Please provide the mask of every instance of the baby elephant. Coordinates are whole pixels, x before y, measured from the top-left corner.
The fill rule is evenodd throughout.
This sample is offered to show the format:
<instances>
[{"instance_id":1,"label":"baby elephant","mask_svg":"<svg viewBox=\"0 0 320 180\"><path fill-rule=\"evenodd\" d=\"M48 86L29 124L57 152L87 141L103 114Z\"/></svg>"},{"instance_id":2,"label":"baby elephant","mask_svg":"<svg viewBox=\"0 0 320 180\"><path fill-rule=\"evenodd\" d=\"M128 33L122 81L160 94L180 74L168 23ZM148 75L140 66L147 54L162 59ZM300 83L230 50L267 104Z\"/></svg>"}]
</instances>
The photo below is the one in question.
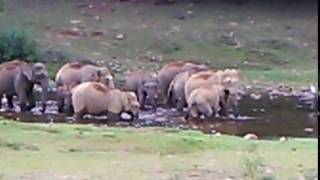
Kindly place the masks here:
<instances>
[{"instance_id":1,"label":"baby elephant","mask_svg":"<svg viewBox=\"0 0 320 180\"><path fill-rule=\"evenodd\" d=\"M221 102L223 101L224 95L224 88L220 85L213 85L205 87L207 86L200 87L192 91L190 95L187 100L188 106L190 112L188 113L194 118L204 116L204 118L208 118L211 117L216 114L221 110Z\"/></svg>"},{"instance_id":2,"label":"baby elephant","mask_svg":"<svg viewBox=\"0 0 320 180\"><path fill-rule=\"evenodd\" d=\"M108 118L114 120L120 120L120 115L122 112L126 112L130 114L133 119L138 117L139 108L140 106L136 96L133 92L125 92L118 89L112 88L107 87L105 84L97 82L85 82L78 85L71 90L72 94L72 104L75 112L76 120L80 120L85 113L94 114L107 114Z\"/></svg>"},{"instance_id":3,"label":"baby elephant","mask_svg":"<svg viewBox=\"0 0 320 180\"><path fill-rule=\"evenodd\" d=\"M127 91L131 91L135 92L139 100L139 102L142 108L146 108L145 107L146 102L149 102L151 104L153 112L154 111L156 111L157 105L158 96L160 91L159 88L159 82L156 74L154 73L146 72L138 70L132 72L126 77L125 82L124 89Z\"/></svg>"}]
</instances>

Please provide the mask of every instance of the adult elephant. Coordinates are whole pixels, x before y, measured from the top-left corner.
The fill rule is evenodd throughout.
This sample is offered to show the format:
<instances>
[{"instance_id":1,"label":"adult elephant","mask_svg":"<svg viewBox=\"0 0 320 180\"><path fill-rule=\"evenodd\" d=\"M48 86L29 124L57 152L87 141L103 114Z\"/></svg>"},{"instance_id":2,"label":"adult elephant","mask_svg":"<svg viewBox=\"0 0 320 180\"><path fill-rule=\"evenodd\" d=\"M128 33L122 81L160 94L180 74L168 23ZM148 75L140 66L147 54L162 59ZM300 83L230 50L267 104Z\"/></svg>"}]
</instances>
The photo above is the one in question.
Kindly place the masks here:
<instances>
[{"instance_id":1,"label":"adult elephant","mask_svg":"<svg viewBox=\"0 0 320 180\"><path fill-rule=\"evenodd\" d=\"M175 61L164 65L158 72L159 85L161 96L166 97L169 86L171 82L176 75L181 72L188 71L192 73L195 72L203 71L208 69L205 65L201 64L197 64L189 62L177 61Z\"/></svg>"},{"instance_id":2,"label":"adult elephant","mask_svg":"<svg viewBox=\"0 0 320 180\"><path fill-rule=\"evenodd\" d=\"M97 65L84 62L74 61L76 62L70 62L63 65L59 70L56 75L56 83L58 87L58 111L61 112L66 111L64 112L70 113L72 112L71 101L71 89L75 86L81 83L86 82L92 81L96 82L100 82L106 85L111 88L115 87L113 79L113 75L110 70L106 67L97 66Z\"/></svg>"},{"instance_id":3,"label":"adult elephant","mask_svg":"<svg viewBox=\"0 0 320 180\"><path fill-rule=\"evenodd\" d=\"M0 64L0 98L5 94L8 100L8 104L9 108L13 109L13 97L16 93L20 102L20 107L22 112L28 111L35 107L35 101L33 93L33 88L35 84L39 84L42 88L41 101L42 99L42 112L44 112L46 108L46 104L49 80L47 69L43 63L39 63L31 64L18 60L13 60ZM1 102L0 107L1 109Z\"/></svg>"},{"instance_id":4,"label":"adult elephant","mask_svg":"<svg viewBox=\"0 0 320 180\"><path fill-rule=\"evenodd\" d=\"M228 114L229 109L233 109L232 110L235 116L239 116L238 103L238 92L240 80L240 71L235 69L226 69L224 70L219 70L215 72L213 71L207 71L199 72L195 74L191 75L185 83L184 91L185 93L186 99L188 99L192 92L197 89L203 87L207 87L215 85L221 85L223 88L224 97L219 99L221 99L221 109L220 114L224 116Z\"/></svg>"},{"instance_id":5,"label":"adult elephant","mask_svg":"<svg viewBox=\"0 0 320 180\"><path fill-rule=\"evenodd\" d=\"M135 70L137 71L133 71L130 73L125 77L125 81L124 90L129 91L135 92L139 100L139 102L142 108L145 108L145 101L149 102L152 107L152 111L156 111L159 89L158 87L159 83L158 79L156 74L152 72L145 72L141 70Z\"/></svg>"}]
</instances>

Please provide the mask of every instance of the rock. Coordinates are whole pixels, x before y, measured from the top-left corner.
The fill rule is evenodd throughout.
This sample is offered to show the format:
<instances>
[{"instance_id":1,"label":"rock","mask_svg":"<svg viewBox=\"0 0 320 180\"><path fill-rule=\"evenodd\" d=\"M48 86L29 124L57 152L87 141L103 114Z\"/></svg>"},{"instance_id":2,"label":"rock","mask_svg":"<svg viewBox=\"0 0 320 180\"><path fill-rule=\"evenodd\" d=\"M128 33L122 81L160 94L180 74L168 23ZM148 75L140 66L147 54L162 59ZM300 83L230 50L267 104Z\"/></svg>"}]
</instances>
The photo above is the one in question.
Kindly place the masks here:
<instances>
[{"instance_id":1,"label":"rock","mask_svg":"<svg viewBox=\"0 0 320 180\"><path fill-rule=\"evenodd\" d=\"M190 16L194 16L194 15L193 11L189 10L188 9L187 14Z\"/></svg>"},{"instance_id":2,"label":"rock","mask_svg":"<svg viewBox=\"0 0 320 180\"><path fill-rule=\"evenodd\" d=\"M213 135L217 136L219 136L223 135L219 132L218 132Z\"/></svg>"},{"instance_id":3,"label":"rock","mask_svg":"<svg viewBox=\"0 0 320 180\"><path fill-rule=\"evenodd\" d=\"M118 33L115 37L116 40L121 40L125 39L125 35L121 33Z\"/></svg>"},{"instance_id":4,"label":"rock","mask_svg":"<svg viewBox=\"0 0 320 180\"><path fill-rule=\"evenodd\" d=\"M287 138L283 136L281 137L280 137L279 141L280 139L280 143L281 142L287 141Z\"/></svg>"},{"instance_id":5,"label":"rock","mask_svg":"<svg viewBox=\"0 0 320 180\"><path fill-rule=\"evenodd\" d=\"M314 129L312 128L305 128L304 131L308 133L313 133L314 131Z\"/></svg>"},{"instance_id":6,"label":"rock","mask_svg":"<svg viewBox=\"0 0 320 180\"><path fill-rule=\"evenodd\" d=\"M230 22L229 25L230 26L234 27L239 25L238 24L237 22Z\"/></svg>"},{"instance_id":7,"label":"rock","mask_svg":"<svg viewBox=\"0 0 320 180\"><path fill-rule=\"evenodd\" d=\"M102 20L100 16L95 16L94 19L98 21L101 21Z\"/></svg>"},{"instance_id":8,"label":"rock","mask_svg":"<svg viewBox=\"0 0 320 180\"><path fill-rule=\"evenodd\" d=\"M263 96L260 94L251 93L250 95L250 99L251 98L255 100L258 100Z\"/></svg>"},{"instance_id":9,"label":"rock","mask_svg":"<svg viewBox=\"0 0 320 180\"><path fill-rule=\"evenodd\" d=\"M82 23L82 21L80 20L70 20L70 23L74 25L76 25Z\"/></svg>"},{"instance_id":10,"label":"rock","mask_svg":"<svg viewBox=\"0 0 320 180\"><path fill-rule=\"evenodd\" d=\"M247 134L242 138L249 140L257 140L258 138L259 137L255 134L253 133L249 133Z\"/></svg>"},{"instance_id":11,"label":"rock","mask_svg":"<svg viewBox=\"0 0 320 180\"><path fill-rule=\"evenodd\" d=\"M311 85L309 88L311 93L312 93L316 94L317 92L317 90L315 86Z\"/></svg>"}]
</instances>

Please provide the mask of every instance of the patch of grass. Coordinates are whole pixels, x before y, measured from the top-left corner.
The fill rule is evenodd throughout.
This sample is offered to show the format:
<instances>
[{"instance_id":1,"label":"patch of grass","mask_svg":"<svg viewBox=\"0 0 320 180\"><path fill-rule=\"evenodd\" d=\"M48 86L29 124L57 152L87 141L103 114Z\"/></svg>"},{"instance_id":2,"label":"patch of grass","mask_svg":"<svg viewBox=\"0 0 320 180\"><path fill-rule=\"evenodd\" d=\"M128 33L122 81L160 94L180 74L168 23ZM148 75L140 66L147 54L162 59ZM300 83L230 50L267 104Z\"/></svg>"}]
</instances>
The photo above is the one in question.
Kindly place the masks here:
<instances>
[{"instance_id":1,"label":"patch of grass","mask_svg":"<svg viewBox=\"0 0 320 180\"><path fill-rule=\"evenodd\" d=\"M222 177L211 169L224 172L223 177L228 178L231 174L242 180L244 172L253 177L258 177L256 172L260 172L261 164L279 168L272 168L272 174L261 173L261 178L273 175L278 179L285 179L298 176L295 169L298 165L305 171L316 168L317 144L316 139L307 139L291 138L284 143L277 141L266 140L252 141L236 137L223 135L218 137L195 131L181 131L165 128L144 128L138 129L130 128L95 127L90 125L44 124L32 124L9 121L1 119L0 124L0 135L1 143L0 150L2 154L0 166L5 178L11 175L21 175L24 171L32 172L37 177L43 173L47 173L48 167L52 171L59 174L77 174L81 172L88 176L104 176L106 172L109 177L117 178L132 175L132 179L140 179L144 177L153 178L155 173L169 177L175 174L184 179L192 172L196 172L201 177ZM30 149L26 148L34 144L38 147L37 153L30 153ZM117 165L116 170L108 170ZM85 171L90 165L90 172Z\"/></svg>"},{"instance_id":2,"label":"patch of grass","mask_svg":"<svg viewBox=\"0 0 320 180\"><path fill-rule=\"evenodd\" d=\"M7 148L11 150L20 151L26 150L35 151L39 151L39 148L35 145L30 145L23 143L11 142L5 141L0 139L0 148Z\"/></svg>"},{"instance_id":3,"label":"patch of grass","mask_svg":"<svg viewBox=\"0 0 320 180\"><path fill-rule=\"evenodd\" d=\"M247 177L250 179L255 180L253 179L258 179L259 176L261 176L261 172L259 171L259 167L262 165L263 161L264 160L260 157L256 157L255 155L252 155L252 157L246 157L243 162L245 175Z\"/></svg>"},{"instance_id":4,"label":"patch of grass","mask_svg":"<svg viewBox=\"0 0 320 180\"><path fill-rule=\"evenodd\" d=\"M16 27L23 29L45 49L61 49L77 57L95 60L102 60L109 64L119 64L114 69L119 80L128 69L135 69L143 67L147 69L158 69L169 59L174 58L182 60L194 60L198 62L207 64L213 68L237 67L244 72L245 83L251 83L255 80L264 82L268 84L284 83L302 86L317 82L316 68L317 60L317 28L314 16L317 12L308 6L290 6L291 9L283 13L283 9L279 9L278 5L272 4L267 6L257 3L248 3L242 6L217 1L200 3L189 7L180 2L169 6L155 6L148 3L107 3L107 7L115 10L111 12L107 10L100 13L101 4L97 3L93 9L78 8L78 2L72 1L57 1L53 2L37 0L31 3L13 0L5 2L5 8L0 17L0 27ZM78 25L69 24L72 19L80 19L84 27L79 30L88 31L103 30L106 34L102 37L60 37L59 30L69 30ZM149 51L162 56L164 60L156 63L137 58ZM61 60L49 66L50 76L53 78ZM115 40L114 36L119 32L124 33L126 38L122 40ZM186 20L176 19L177 14L185 14ZM236 48L232 45L236 40L240 42L240 48ZM192 17L186 14L189 9L194 13ZM94 20L96 15L100 17L101 21ZM295 69L297 73L291 73L291 69Z\"/></svg>"}]
</instances>

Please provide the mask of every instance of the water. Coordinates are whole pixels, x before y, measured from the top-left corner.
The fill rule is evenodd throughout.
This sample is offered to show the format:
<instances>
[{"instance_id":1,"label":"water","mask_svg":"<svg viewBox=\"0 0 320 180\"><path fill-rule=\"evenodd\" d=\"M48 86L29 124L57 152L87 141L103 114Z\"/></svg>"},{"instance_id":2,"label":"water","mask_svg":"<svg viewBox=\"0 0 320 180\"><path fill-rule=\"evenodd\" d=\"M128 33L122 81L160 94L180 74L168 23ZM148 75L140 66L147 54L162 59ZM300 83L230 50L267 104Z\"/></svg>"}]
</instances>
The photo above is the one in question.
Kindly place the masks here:
<instances>
[{"instance_id":1,"label":"water","mask_svg":"<svg viewBox=\"0 0 320 180\"><path fill-rule=\"evenodd\" d=\"M195 129L203 131L205 133L219 133L242 136L248 133L255 133L261 138L271 138L284 136L297 137L318 137L318 127L317 112L315 112L314 103L306 102L302 102L298 96L280 96L270 97L270 94L264 94L257 99L250 96L244 96L240 102L240 108L241 116L237 118L221 118L199 119L185 119L183 115L173 109L163 108L158 108L156 113L146 111L142 111L139 116L139 119L131 123L125 121L119 122L108 120L106 116L94 117L96 116L88 116L83 120L76 123L88 124L88 123L97 125L104 124L111 126L133 126L137 127L156 126L169 127L183 129ZM57 114L56 101L48 101L48 108L45 114L39 113L39 107L34 108L32 112L27 113L5 112L1 111L0 116L23 122L59 123L73 123L71 117L67 117L63 114Z\"/></svg>"}]
</instances>

